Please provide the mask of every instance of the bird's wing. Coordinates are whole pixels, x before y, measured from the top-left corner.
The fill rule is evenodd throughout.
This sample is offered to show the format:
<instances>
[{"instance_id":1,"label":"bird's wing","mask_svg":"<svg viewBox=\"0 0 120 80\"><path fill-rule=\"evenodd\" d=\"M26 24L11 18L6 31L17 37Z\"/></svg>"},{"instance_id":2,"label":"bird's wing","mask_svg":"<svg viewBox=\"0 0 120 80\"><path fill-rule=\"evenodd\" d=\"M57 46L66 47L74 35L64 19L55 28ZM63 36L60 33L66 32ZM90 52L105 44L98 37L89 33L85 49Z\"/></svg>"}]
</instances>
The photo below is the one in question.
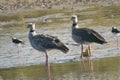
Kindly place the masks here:
<instances>
[{"instance_id":1,"label":"bird's wing","mask_svg":"<svg viewBox=\"0 0 120 80\"><path fill-rule=\"evenodd\" d=\"M68 52L69 49L60 41L57 37L49 35L36 35L35 43L39 46L41 46L45 48L46 49L58 49L64 52L64 53Z\"/></svg>"},{"instance_id":2,"label":"bird's wing","mask_svg":"<svg viewBox=\"0 0 120 80\"><path fill-rule=\"evenodd\" d=\"M92 35L93 35L98 39L102 41L105 41L105 39L98 33L92 29L90 29Z\"/></svg>"},{"instance_id":3,"label":"bird's wing","mask_svg":"<svg viewBox=\"0 0 120 80\"><path fill-rule=\"evenodd\" d=\"M76 35L77 35L81 37L83 41L93 42L102 43L106 42L104 38L102 36L92 29L86 28L79 28L81 29L77 29L76 33L75 31Z\"/></svg>"},{"instance_id":4,"label":"bird's wing","mask_svg":"<svg viewBox=\"0 0 120 80\"><path fill-rule=\"evenodd\" d=\"M18 42L22 42L22 40L18 39L14 39L14 41Z\"/></svg>"},{"instance_id":5,"label":"bird's wing","mask_svg":"<svg viewBox=\"0 0 120 80\"><path fill-rule=\"evenodd\" d=\"M112 29L113 34L115 32L116 33L120 33L120 31L117 29Z\"/></svg>"},{"instance_id":6,"label":"bird's wing","mask_svg":"<svg viewBox=\"0 0 120 80\"><path fill-rule=\"evenodd\" d=\"M39 45L39 44L43 47L48 48L52 48L59 42L61 41L57 38L58 37L47 35L42 35L44 34L40 35L36 35L34 38L36 39L34 39L35 43Z\"/></svg>"}]
</instances>

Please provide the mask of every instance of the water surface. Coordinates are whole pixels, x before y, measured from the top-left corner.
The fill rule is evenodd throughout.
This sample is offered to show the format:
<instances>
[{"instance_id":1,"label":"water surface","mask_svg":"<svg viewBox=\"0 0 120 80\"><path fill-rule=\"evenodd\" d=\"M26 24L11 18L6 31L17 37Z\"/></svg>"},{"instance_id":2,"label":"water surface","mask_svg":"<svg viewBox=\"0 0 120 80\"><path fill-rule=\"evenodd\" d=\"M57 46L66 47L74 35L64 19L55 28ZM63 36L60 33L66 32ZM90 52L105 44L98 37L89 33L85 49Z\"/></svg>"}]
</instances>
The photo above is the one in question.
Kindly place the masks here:
<instances>
[{"instance_id":1,"label":"water surface","mask_svg":"<svg viewBox=\"0 0 120 80\"><path fill-rule=\"evenodd\" d=\"M51 79L54 80L119 80L120 78L119 73L120 75L120 57L112 57L108 58L105 58L93 60L91 60L92 63L90 67L88 60L84 61L85 67L83 65L80 61L76 62L71 62L56 64L51 64ZM7 69L1 69L0 72L0 79L3 80L45 80L49 79L47 77L46 69L44 65L36 65L34 66L22 67Z\"/></svg>"},{"instance_id":2,"label":"water surface","mask_svg":"<svg viewBox=\"0 0 120 80\"><path fill-rule=\"evenodd\" d=\"M89 28L91 28L95 30L99 33L105 38L108 43L103 45L97 44L92 44L91 48L92 52L91 60L86 59L85 57L83 62L80 58L81 47L79 46L72 40L71 35L71 22L67 21L69 22L63 23L55 22L50 24L36 25L36 29L37 33L45 34L49 34L55 36L56 36L69 47L70 51L66 54L62 53L61 51L55 50L49 51L49 63L51 64L49 72L51 73L51 80L120 80L119 73L120 75L120 67L119 69L120 63L120 56L119 58L120 53L120 49L117 49L116 37L115 39L114 36L111 32L111 27L105 26L99 26L93 27L89 26ZM25 27L21 26L15 27L17 26L9 27L10 26L4 27L0 27L0 80L47 80L48 78L47 74L48 74L44 64L45 62L45 54L41 52L39 52L33 49L30 44L28 38L28 31L30 31L26 28L27 22L34 22L40 20L44 18L48 18L52 22L53 19L61 20L64 21L69 20L71 16L65 15L61 13L58 14L48 15L42 17L34 18L30 18L25 19ZM17 46L12 43L12 37L16 37L21 39L25 41L25 45L21 45L17 47ZM92 19L86 19L79 22L80 23L80 27L85 24L86 23L91 23ZM96 14L96 12L92 13L89 14ZM84 47L87 48L86 44ZM5 24L0 24L3 25ZM19 54L18 52L19 49Z\"/></svg>"}]
</instances>

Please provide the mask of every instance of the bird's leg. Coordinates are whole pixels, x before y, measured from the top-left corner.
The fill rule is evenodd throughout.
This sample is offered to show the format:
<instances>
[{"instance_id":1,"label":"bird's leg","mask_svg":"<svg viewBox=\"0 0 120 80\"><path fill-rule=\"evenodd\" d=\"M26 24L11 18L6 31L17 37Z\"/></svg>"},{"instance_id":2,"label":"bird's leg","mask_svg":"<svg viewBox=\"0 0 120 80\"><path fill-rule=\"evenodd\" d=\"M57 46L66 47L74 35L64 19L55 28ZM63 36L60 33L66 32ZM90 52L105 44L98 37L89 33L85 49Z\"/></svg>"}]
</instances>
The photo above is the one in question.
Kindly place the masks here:
<instances>
[{"instance_id":1,"label":"bird's leg","mask_svg":"<svg viewBox=\"0 0 120 80\"><path fill-rule=\"evenodd\" d=\"M89 58L91 55L91 51L90 44L88 44L88 54Z\"/></svg>"},{"instance_id":2,"label":"bird's leg","mask_svg":"<svg viewBox=\"0 0 120 80\"><path fill-rule=\"evenodd\" d=\"M84 71L86 71L86 68L85 63L83 58L81 61L83 68Z\"/></svg>"},{"instance_id":3,"label":"bird's leg","mask_svg":"<svg viewBox=\"0 0 120 80\"><path fill-rule=\"evenodd\" d=\"M48 56L47 52L45 52L46 56L46 66L47 72L48 80L52 80L51 79L50 67L48 61Z\"/></svg>"},{"instance_id":4,"label":"bird's leg","mask_svg":"<svg viewBox=\"0 0 120 80\"><path fill-rule=\"evenodd\" d=\"M83 56L83 44L81 44L81 54L80 58L82 59L81 62L83 66L84 70L85 71L86 71L85 68L86 70L84 61Z\"/></svg>"},{"instance_id":5,"label":"bird's leg","mask_svg":"<svg viewBox=\"0 0 120 80\"><path fill-rule=\"evenodd\" d=\"M83 58L83 44L81 44L81 54L80 58Z\"/></svg>"},{"instance_id":6,"label":"bird's leg","mask_svg":"<svg viewBox=\"0 0 120 80\"><path fill-rule=\"evenodd\" d=\"M89 62L90 71L93 72L93 63L91 58L89 56L88 60Z\"/></svg>"},{"instance_id":7,"label":"bird's leg","mask_svg":"<svg viewBox=\"0 0 120 80\"><path fill-rule=\"evenodd\" d=\"M18 50L18 58L20 58L19 55L19 47L20 46L16 45Z\"/></svg>"},{"instance_id":8,"label":"bird's leg","mask_svg":"<svg viewBox=\"0 0 120 80\"><path fill-rule=\"evenodd\" d=\"M117 49L119 49L118 44L119 44L118 41L118 36L117 39Z\"/></svg>"},{"instance_id":9,"label":"bird's leg","mask_svg":"<svg viewBox=\"0 0 120 80\"><path fill-rule=\"evenodd\" d=\"M48 55L46 51L45 53L46 57L46 67L49 67L48 59Z\"/></svg>"},{"instance_id":10,"label":"bird's leg","mask_svg":"<svg viewBox=\"0 0 120 80\"><path fill-rule=\"evenodd\" d=\"M93 62L91 58L89 56L88 61L89 59L89 65L91 78L93 80L95 80L94 69Z\"/></svg>"}]
</instances>

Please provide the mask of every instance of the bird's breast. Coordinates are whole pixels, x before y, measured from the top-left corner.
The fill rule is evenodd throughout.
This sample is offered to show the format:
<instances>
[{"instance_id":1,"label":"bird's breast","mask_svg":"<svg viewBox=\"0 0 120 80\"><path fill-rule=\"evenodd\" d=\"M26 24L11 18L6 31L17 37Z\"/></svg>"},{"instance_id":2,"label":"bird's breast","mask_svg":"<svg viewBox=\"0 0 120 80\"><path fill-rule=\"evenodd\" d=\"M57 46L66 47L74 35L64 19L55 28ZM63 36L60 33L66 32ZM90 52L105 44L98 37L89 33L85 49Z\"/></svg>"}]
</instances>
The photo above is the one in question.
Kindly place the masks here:
<instances>
[{"instance_id":1,"label":"bird's breast","mask_svg":"<svg viewBox=\"0 0 120 80\"><path fill-rule=\"evenodd\" d=\"M31 46L35 49L39 51L45 51L44 47L42 47L40 41L39 44L37 40L36 42L36 39L33 37L29 35L29 39Z\"/></svg>"},{"instance_id":2,"label":"bird's breast","mask_svg":"<svg viewBox=\"0 0 120 80\"><path fill-rule=\"evenodd\" d=\"M82 43L83 41L81 36L72 35L73 40L78 43Z\"/></svg>"},{"instance_id":3,"label":"bird's breast","mask_svg":"<svg viewBox=\"0 0 120 80\"><path fill-rule=\"evenodd\" d=\"M37 43L36 41L32 40L30 40L31 46L35 49L39 51L45 51L45 49L42 45L41 47L41 43Z\"/></svg>"}]
</instances>

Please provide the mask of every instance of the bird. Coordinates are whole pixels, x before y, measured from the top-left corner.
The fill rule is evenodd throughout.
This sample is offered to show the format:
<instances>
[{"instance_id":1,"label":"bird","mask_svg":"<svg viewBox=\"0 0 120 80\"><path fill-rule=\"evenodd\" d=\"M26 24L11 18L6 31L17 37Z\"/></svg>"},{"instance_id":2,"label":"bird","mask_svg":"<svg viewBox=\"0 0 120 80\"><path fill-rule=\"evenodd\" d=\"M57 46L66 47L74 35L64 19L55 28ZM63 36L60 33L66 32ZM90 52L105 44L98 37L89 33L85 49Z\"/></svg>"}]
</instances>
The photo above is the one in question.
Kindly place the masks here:
<instances>
[{"instance_id":1,"label":"bird","mask_svg":"<svg viewBox=\"0 0 120 80\"><path fill-rule=\"evenodd\" d=\"M12 42L15 44L24 44L23 40L15 38L16 37L12 37Z\"/></svg>"},{"instance_id":2,"label":"bird","mask_svg":"<svg viewBox=\"0 0 120 80\"><path fill-rule=\"evenodd\" d=\"M41 52L44 52L46 56L46 67L49 67L48 59L48 55L47 51L55 49L62 51L63 53L67 53L69 50L69 49L64 43L60 41L61 40L56 37L57 36L53 36L46 34L37 34L36 30L35 29L35 23L28 23L27 29L28 27L29 29L29 34L28 35L29 41L32 47L37 50Z\"/></svg>"},{"instance_id":3,"label":"bird","mask_svg":"<svg viewBox=\"0 0 120 80\"><path fill-rule=\"evenodd\" d=\"M25 44L23 40L19 39L15 38L17 37L12 37L12 42L17 46L18 52L18 56L19 54L19 44Z\"/></svg>"},{"instance_id":4,"label":"bird","mask_svg":"<svg viewBox=\"0 0 120 80\"><path fill-rule=\"evenodd\" d=\"M120 36L120 30L116 29L118 28L114 26L114 28L113 26L111 32L114 34L117 39L117 50L118 48L118 36Z\"/></svg>"},{"instance_id":5,"label":"bird","mask_svg":"<svg viewBox=\"0 0 120 80\"><path fill-rule=\"evenodd\" d=\"M72 15L71 19L73 23L72 24L72 39L77 43L80 45L81 45L81 54L80 58L83 58L83 45L86 44L88 45L88 54L90 58L91 55L91 51L90 44L93 43L103 44L108 42L98 33L94 30L89 28L79 28L78 23L78 19L77 15Z\"/></svg>"},{"instance_id":6,"label":"bird","mask_svg":"<svg viewBox=\"0 0 120 80\"><path fill-rule=\"evenodd\" d=\"M112 28L111 32L117 36L120 36L120 31L116 28L118 27L112 27Z\"/></svg>"}]
</instances>

